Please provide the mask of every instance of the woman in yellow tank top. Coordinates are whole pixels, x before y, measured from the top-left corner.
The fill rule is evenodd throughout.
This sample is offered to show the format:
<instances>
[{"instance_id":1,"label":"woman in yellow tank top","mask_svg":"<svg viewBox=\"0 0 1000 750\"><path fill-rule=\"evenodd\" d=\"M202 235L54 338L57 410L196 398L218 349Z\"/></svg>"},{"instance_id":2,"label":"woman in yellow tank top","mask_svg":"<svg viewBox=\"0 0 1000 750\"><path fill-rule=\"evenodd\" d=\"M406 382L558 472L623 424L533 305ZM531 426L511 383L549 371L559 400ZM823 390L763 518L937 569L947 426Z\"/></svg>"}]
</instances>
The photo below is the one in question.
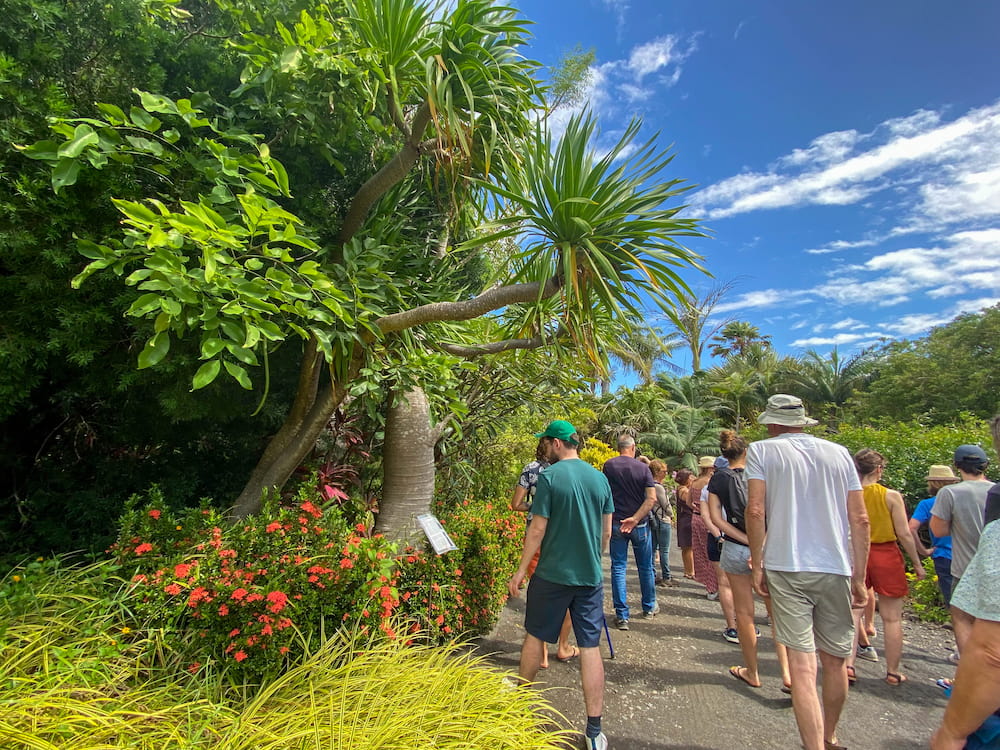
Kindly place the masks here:
<instances>
[{"instance_id":1,"label":"woman in yellow tank top","mask_svg":"<svg viewBox=\"0 0 1000 750\"><path fill-rule=\"evenodd\" d=\"M908 526L905 505L901 494L880 484L885 464L884 456L871 449L863 449L854 455L855 465L861 480L865 503L870 523L870 547L866 577L870 596L878 594L878 609L883 625L887 674L885 679L888 684L897 686L907 680L900 670L902 647L902 600L908 593L904 562L899 547L903 547L913 566L915 574L920 580L926 576ZM858 632L862 626L860 609L855 611L855 652L857 647ZM853 654L847 659L849 680L853 682L856 677Z\"/></svg>"}]
</instances>

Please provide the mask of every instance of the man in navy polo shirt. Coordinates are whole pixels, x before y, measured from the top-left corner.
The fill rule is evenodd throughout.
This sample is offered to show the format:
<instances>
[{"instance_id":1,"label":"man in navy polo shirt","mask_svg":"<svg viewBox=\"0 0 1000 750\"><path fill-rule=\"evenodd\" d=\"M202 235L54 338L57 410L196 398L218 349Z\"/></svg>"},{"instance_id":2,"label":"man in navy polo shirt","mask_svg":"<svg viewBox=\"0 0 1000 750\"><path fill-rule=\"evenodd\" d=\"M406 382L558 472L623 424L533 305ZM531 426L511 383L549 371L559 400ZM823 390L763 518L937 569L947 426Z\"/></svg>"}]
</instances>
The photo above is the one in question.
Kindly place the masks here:
<instances>
[{"instance_id":1,"label":"man in navy polo shirt","mask_svg":"<svg viewBox=\"0 0 1000 750\"><path fill-rule=\"evenodd\" d=\"M630 612L627 601L626 572L628 548L631 543L639 575L643 615L650 618L659 612L656 596L651 534L648 524L649 514L656 500L654 479L648 466L635 458L635 440L628 436L620 436L617 445L620 455L605 462L603 471L610 484L614 503L610 547L612 594L617 626L620 630L628 630Z\"/></svg>"},{"instance_id":2,"label":"man in navy polo shirt","mask_svg":"<svg viewBox=\"0 0 1000 750\"><path fill-rule=\"evenodd\" d=\"M538 437L552 437L552 454L558 460L539 475L532 507L533 519L527 531L520 565L508 584L509 595L517 597L534 554L540 549L538 564L528 586L525 617L526 634L520 657L519 676L524 683L533 681L539 668L546 642L555 642L568 609L580 653L581 677L587 715L586 750L607 750L608 742L601 729L604 693L604 669L599 647L603 624L603 579L601 556L611 534L612 497L607 478L577 456L580 439L572 424L564 420L554 420Z\"/></svg>"}]
</instances>

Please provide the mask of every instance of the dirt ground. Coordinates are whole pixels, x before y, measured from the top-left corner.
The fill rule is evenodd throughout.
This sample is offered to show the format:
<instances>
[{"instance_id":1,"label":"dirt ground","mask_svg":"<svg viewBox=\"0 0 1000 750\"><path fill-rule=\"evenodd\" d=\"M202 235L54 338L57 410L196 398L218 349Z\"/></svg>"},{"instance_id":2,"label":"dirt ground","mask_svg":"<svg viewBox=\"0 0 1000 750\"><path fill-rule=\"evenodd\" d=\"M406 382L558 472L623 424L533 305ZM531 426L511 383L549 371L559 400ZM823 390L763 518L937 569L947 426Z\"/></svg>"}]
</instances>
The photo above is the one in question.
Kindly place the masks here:
<instances>
[{"instance_id":1,"label":"dirt ground","mask_svg":"<svg viewBox=\"0 0 1000 750\"><path fill-rule=\"evenodd\" d=\"M712 750L801 748L789 697L780 691L781 683L763 603L757 606L763 687L755 690L729 676L728 667L742 663L739 647L722 639L724 624L718 602L707 601L702 585L682 578L679 586L657 589L660 614L649 620L633 616L630 631L615 630L607 561L605 556L605 609L615 656L611 659L606 639L602 643L606 672L604 729L614 750ZM838 740L852 750L916 750L927 747L928 739L940 719L946 700L934 680L955 673L946 660L954 640L949 629L908 619L904 624L903 670L910 680L898 688L884 683L885 664L857 660L858 683L852 687L838 729ZM580 685L578 660L562 663L555 659L555 646L549 646L551 667L538 673L539 688L572 729L582 729L586 721ZM498 666L516 673L523 634L524 599L510 600L492 634L477 641L476 648ZM640 611L638 579L631 565L628 582L630 608ZM679 569L679 556L670 562L676 578ZM881 631L873 642L881 655Z\"/></svg>"}]
</instances>

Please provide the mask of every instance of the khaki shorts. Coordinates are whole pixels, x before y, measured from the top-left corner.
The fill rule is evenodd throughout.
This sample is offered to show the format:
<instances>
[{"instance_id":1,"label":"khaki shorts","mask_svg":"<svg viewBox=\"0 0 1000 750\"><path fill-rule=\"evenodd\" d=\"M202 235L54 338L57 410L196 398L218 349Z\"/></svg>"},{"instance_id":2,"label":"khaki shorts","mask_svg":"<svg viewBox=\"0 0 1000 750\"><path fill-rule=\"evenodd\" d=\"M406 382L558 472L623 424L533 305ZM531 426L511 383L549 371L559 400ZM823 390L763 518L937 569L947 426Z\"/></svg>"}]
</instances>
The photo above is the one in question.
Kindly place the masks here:
<instances>
[{"instance_id":1,"label":"khaki shorts","mask_svg":"<svg viewBox=\"0 0 1000 750\"><path fill-rule=\"evenodd\" d=\"M851 606L851 581L849 577L829 573L766 571L767 584L771 594L773 618L776 640L787 647L797 651L811 653L819 650L836 657L848 658L853 648L854 628Z\"/></svg>"}]
</instances>

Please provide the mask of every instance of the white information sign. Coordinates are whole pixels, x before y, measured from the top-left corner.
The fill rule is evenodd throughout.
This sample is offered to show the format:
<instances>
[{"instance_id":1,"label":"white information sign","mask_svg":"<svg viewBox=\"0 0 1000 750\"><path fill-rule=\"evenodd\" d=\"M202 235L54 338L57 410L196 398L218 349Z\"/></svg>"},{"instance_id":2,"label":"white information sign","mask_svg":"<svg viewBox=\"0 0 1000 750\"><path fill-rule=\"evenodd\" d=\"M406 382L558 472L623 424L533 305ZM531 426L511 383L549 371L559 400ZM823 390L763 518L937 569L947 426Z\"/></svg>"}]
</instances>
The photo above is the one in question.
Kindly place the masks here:
<instances>
[{"instance_id":1,"label":"white information sign","mask_svg":"<svg viewBox=\"0 0 1000 750\"><path fill-rule=\"evenodd\" d=\"M443 527L440 522L433 514L425 513L417 516L417 521L426 535L436 554L440 555L458 548L453 541Z\"/></svg>"}]
</instances>

